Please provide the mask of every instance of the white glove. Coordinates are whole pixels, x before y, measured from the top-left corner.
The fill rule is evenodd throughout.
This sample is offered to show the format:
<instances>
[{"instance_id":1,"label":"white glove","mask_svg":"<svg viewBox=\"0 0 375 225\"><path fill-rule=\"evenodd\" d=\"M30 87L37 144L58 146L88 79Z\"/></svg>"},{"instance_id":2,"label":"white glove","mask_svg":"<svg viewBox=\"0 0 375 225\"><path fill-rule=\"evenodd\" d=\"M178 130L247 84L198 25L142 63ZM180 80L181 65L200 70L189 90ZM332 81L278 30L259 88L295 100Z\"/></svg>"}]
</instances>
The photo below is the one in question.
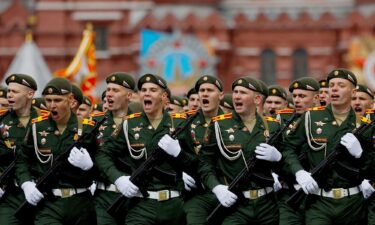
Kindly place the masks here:
<instances>
[{"instance_id":1,"label":"white glove","mask_svg":"<svg viewBox=\"0 0 375 225\"><path fill-rule=\"evenodd\" d=\"M43 194L36 188L36 184L34 182L30 181L25 181L21 186L22 190L23 189L27 202L31 204L32 205L36 206L39 201L43 198L44 198Z\"/></svg>"},{"instance_id":2,"label":"white glove","mask_svg":"<svg viewBox=\"0 0 375 225\"><path fill-rule=\"evenodd\" d=\"M281 160L282 156L282 154L274 147L270 145L265 143L262 143L257 146L255 151L256 155L256 158L272 162L277 162Z\"/></svg>"},{"instance_id":3,"label":"white glove","mask_svg":"<svg viewBox=\"0 0 375 225\"><path fill-rule=\"evenodd\" d=\"M273 188L275 192L276 192L282 189L282 187L281 182L280 184L278 177L279 179L279 175L273 172L272 171L272 176L274 180Z\"/></svg>"},{"instance_id":4,"label":"white glove","mask_svg":"<svg viewBox=\"0 0 375 225\"><path fill-rule=\"evenodd\" d=\"M4 191L1 187L0 189L0 199L1 199L5 192Z\"/></svg>"},{"instance_id":5,"label":"white glove","mask_svg":"<svg viewBox=\"0 0 375 225\"><path fill-rule=\"evenodd\" d=\"M346 133L341 139L340 143L345 146L350 154L356 158L360 158L362 154L363 151L360 143L356 137L351 133Z\"/></svg>"},{"instance_id":6,"label":"white glove","mask_svg":"<svg viewBox=\"0 0 375 225\"><path fill-rule=\"evenodd\" d=\"M184 172L183 171L182 177L184 184L185 190L190 191L191 191L191 188L195 188L197 187L196 184L195 180L191 176Z\"/></svg>"},{"instance_id":7,"label":"white glove","mask_svg":"<svg viewBox=\"0 0 375 225\"><path fill-rule=\"evenodd\" d=\"M228 186L224 185L218 185L214 187L212 191L216 196L220 203L225 207L229 207L233 205L236 201L237 200L237 196L235 194L228 190Z\"/></svg>"},{"instance_id":8,"label":"white glove","mask_svg":"<svg viewBox=\"0 0 375 225\"><path fill-rule=\"evenodd\" d=\"M86 171L92 168L93 166L93 162L89 154L85 148L81 148L79 149L76 147L74 147L70 152L68 159L68 160L70 164L83 170Z\"/></svg>"},{"instance_id":9,"label":"white glove","mask_svg":"<svg viewBox=\"0 0 375 225\"><path fill-rule=\"evenodd\" d=\"M130 181L130 176L120 176L115 182L115 184L117 188L122 194L128 198L132 198L133 197L138 196L139 192L139 188Z\"/></svg>"},{"instance_id":10,"label":"white glove","mask_svg":"<svg viewBox=\"0 0 375 225\"><path fill-rule=\"evenodd\" d=\"M361 187L362 193L364 198L366 199L370 197L373 193L375 190L370 183L369 180L365 180L367 179L363 180L360 187Z\"/></svg>"},{"instance_id":11,"label":"white glove","mask_svg":"<svg viewBox=\"0 0 375 225\"><path fill-rule=\"evenodd\" d=\"M317 183L311 175L310 173L304 170L300 170L295 174L297 183L298 183L306 194L310 194L318 192L319 188L318 184Z\"/></svg>"},{"instance_id":12,"label":"white glove","mask_svg":"<svg viewBox=\"0 0 375 225\"><path fill-rule=\"evenodd\" d=\"M158 143L158 146L163 149L166 153L174 157L177 157L180 152L181 152L181 148L179 144L178 140L172 138L169 134L165 134L160 140Z\"/></svg>"}]
</instances>

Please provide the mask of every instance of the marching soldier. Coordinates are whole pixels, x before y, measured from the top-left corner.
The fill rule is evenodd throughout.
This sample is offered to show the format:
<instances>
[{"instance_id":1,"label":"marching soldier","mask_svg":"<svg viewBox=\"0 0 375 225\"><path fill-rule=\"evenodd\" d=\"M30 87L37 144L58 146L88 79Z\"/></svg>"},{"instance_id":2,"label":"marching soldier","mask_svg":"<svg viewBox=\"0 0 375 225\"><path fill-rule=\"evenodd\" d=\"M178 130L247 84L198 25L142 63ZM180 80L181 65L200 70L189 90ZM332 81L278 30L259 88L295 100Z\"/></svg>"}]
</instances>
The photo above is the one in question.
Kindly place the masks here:
<instances>
[{"instance_id":1,"label":"marching soldier","mask_svg":"<svg viewBox=\"0 0 375 225\"><path fill-rule=\"evenodd\" d=\"M197 92L194 87L190 89L187 94L188 102L188 111L195 110L196 110L200 107L199 102L199 97Z\"/></svg>"},{"instance_id":2,"label":"marching soldier","mask_svg":"<svg viewBox=\"0 0 375 225\"><path fill-rule=\"evenodd\" d=\"M46 104L46 103L43 97L38 97L40 98L34 98L32 102L32 105L37 108L41 110L49 111L48 110Z\"/></svg>"},{"instance_id":3,"label":"marching soldier","mask_svg":"<svg viewBox=\"0 0 375 225\"><path fill-rule=\"evenodd\" d=\"M264 115L267 116L271 116L275 115L276 111L279 110L283 109L287 107L287 94L284 88L278 85L273 85L268 87L268 96L265 101L263 108Z\"/></svg>"},{"instance_id":4,"label":"marching soldier","mask_svg":"<svg viewBox=\"0 0 375 225\"><path fill-rule=\"evenodd\" d=\"M224 113L230 113L234 108L233 104L232 95L231 93L227 93L229 94L225 94L223 98L220 102L220 105Z\"/></svg>"},{"instance_id":5,"label":"marching soldier","mask_svg":"<svg viewBox=\"0 0 375 225\"><path fill-rule=\"evenodd\" d=\"M364 117L367 109L372 109L374 104L374 97L373 93L368 87L364 85L358 84L356 88L356 92L353 96L352 98L351 105L355 112L360 115Z\"/></svg>"},{"instance_id":6,"label":"marching soldier","mask_svg":"<svg viewBox=\"0 0 375 225\"><path fill-rule=\"evenodd\" d=\"M258 114L260 115L264 115L264 106L266 99L268 96L268 87L265 82L264 82L261 80L257 80L258 84L259 82L260 88L260 92L262 99L260 103L256 105Z\"/></svg>"},{"instance_id":7,"label":"marching soldier","mask_svg":"<svg viewBox=\"0 0 375 225\"><path fill-rule=\"evenodd\" d=\"M38 112L36 108L32 107L32 99L37 89L37 85L35 81L31 76L23 74L14 74L9 76L6 80L8 86L7 103L9 100L9 105L10 109L3 109L0 113L1 130L0 140L0 175L15 159L16 152L15 148L23 142L27 130L30 126L32 118L38 117ZM23 224L13 215L18 207L24 200L22 191L16 183L14 174L12 174L6 181L2 181L0 185L0 224ZM29 224L33 224L31 220Z\"/></svg>"},{"instance_id":8,"label":"marching soldier","mask_svg":"<svg viewBox=\"0 0 375 225\"><path fill-rule=\"evenodd\" d=\"M71 103L71 108L74 113L77 113L77 111L79 107L83 102L83 95L81 90L76 85L72 85L72 89L73 99Z\"/></svg>"},{"instance_id":9,"label":"marching soldier","mask_svg":"<svg viewBox=\"0 0 375 225\"><path fill-rule=\"evenodd\" d=\"M172 114L175 113L181 113L183 111L182 108L183 106L183 102L181 98L177 96L171 95L170 100L168 107L168 112Z\"/></svg>"},{"instance_id":10,"label":"marching soldier","mask_svg":"<svg viewBox=\"0 0 375 225\"><path fill-rule=\"evenodd\" d=\"M247 167L246 160L250 158L255 154L258 159L262 161L258 165L257 169L271 176L271 169L273 164L281 160L281 153L275 148L265 143L268 136L267 122L263 120L262 116L257 113L256 105L262 101L259 84L256 80L249 77L241 77L233 82L232 86L234 109L233 113L220 115L213 118L214 125L211 128L206 142L203 146L201 152L202 159L199 168L203 183L212 191L222 206L229 207L233 205L241 194L244 200L237 203L236 209L231 210L221 224L277 224L278 220L278 211L275 197L273 193L273 183L257 179L245 179L238 188L240 192L234 193L228 190L228 186L239 173L242 170ZM266 164L265 161L270 161L274 163Z\"/></svg>"},{"instance_id":11,"label":"marching soldier","mask_svg":"<svg viewBox=\"0 0 375 225\"><path fill-rule=\"evenodd\" d=\"M108 139L109 139L113 131L121 128L123 121L130 112L128 105L135 86L135 82L132 76L123 72L116 72L109 75L106 79L107 84L106 93L106 99L108 103L108 110L105 112L93 114L91 115L93 119L99 121L106 115L107 119L99 129L101 138L101 144ZM94 197L98 225L113 224L121 224L125 221L117 221L110 215L106 211L109 206L120 196L120 192L116 187L113 181L109 180L105 174L102 171L99 176L96 177L96 191ZM100 168L99 161L95 165Z\"/></svg>"},{"instance_id":12,"label":"marching soldier","mask_svg":"<svg viewBox=\"0 0 375 225\"><path fill-rule=\"evenodd\" d=\"M48 82L42 93L46 101L50 114L32 119L32 124L25 137L25 142L20 148L16 163L16 174L18 182L23 190L27 202L32 205L37 206L35 218L35 224L96 224L95 212L91 194L88 188L92 184L93 176L93 162L90 155L95 148L96 144L96 138L95 134L90 135L84 140L81 148L74 147L72 150L67 149L82 135L90 131L95 122L85 119L77 117L71 110L70 106L73 98L72 93L72 87L68 80L61 78L55 78ZM36 182L49 168L56 158L65 151L70 151L67 161L62 166L51 183L47 184L51 189L45 193L41 193L36 186ZM37 204L43 199L43 204Z\"/></svg>"},{"instance_id":13,"label":"marching soldier","mask_svg":"<svg viewBox=\"0 0 375 225\"><path fill-rule=\"evenodd\" d=\"M134 172L156 149L159 141L165 134L168 134L179 126L180 123L184 121L184 114L178 114L170 115L163 109L163 105L167 96L166 90L167 86L166 81L160 77L152 74L145 74L138 80L138 88L143 104L143 111L129 115L120 127L113 132L109 139L104 141L96 158L97 165L102 173L103 172L122 194L128 198L132 198L136 203L128 209L125 223L130 225L137 224L184 224L185 219L184 214L182 209L183 203L181 196L181 191L183 187L182 179L178 177L169 161L161 161L157 166L159 170L154 170L149 179L150 181L145 188L148 193L148 197L142 198L138 187L129 180L131 174L118 166L119 161L126 161ZM170 143L174 151L180 151L177 140Z\"/></svg>"},{"instance_id":14,"label":"marching soldier","mask_svg":"<svg viewBox=\"0 0 375 225\"><path fill-rule=\"evenodd\" d=\"M330 102L328 90L328 84L327 80L323 79L325 80L320 80L319 83L320 88L319 89L319 101L321 106L325 106L329 104Z\"/></svg>"},{"instance_id":15,"label":"marching soldier","mask_svg":"<svg viewBox=\"0 0 375 225\"><path fill-rule=\"evenodd\" d=\"M351 133L354 128L360 124L360 118L356 116L354 111L351 107L351 98L354 93L357 82L355 75L351 71L344 69L335 69L328 74L327 81L329 85L329 94L331 103L325 107L316 107L306 112L303 116L300 123L286 137L285 144L282 148L284 157L291 174L295 174L296 180L306 194L309 194L305 212L306 217L305 221L307 225L334 224L361 224L364 217L364 203L359 186L363 178L356 174L348 173L353 170L344 170L344 168L352 168L367 171L369 165L366 160L370 155L370 151L362 151L371 148L365 141L359 141L367 137L362 137L359 139ZM321 161L333 151L338 144L342 144L350 154L342 154L338 159L343 166L337 165L326 169L323 176L316 181L301 165L297 157L297 149L302 149L306 154L309 169L315 168Z\"/></svg>"},{"instance_id":16,"label":"marching soldier","mask_svg":"<svg viewBox=\"0 0 375 225\"><path fill-rule=\"evenodd\" d=\"M78 107L77 112L77 116L80 116L84 118L88 118L90 115L92 108L92 102L88 97L84 96L83 99L82 104Z\"/></svg>"}]
</instances>

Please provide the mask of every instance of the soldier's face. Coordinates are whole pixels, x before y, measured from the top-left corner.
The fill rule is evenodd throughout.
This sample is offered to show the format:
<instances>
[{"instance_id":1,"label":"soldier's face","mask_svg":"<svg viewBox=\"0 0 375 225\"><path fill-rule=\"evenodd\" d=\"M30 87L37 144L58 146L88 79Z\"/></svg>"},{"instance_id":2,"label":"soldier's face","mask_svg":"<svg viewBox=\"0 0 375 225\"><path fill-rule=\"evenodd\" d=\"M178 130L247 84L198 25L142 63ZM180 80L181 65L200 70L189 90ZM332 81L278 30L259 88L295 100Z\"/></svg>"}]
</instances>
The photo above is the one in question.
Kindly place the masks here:
<instances>
[{"instance_id":1,"label":"soldier's face","mask_svg":"<svg viewBox=\"0 0 375 225\"><path fill-rule=\"evenodd\" d=\"M329 81L329 96L331 101L331 105L334 107L346 107L351 106L351 102L353 94L355 94L355 88L353 84L349 81L345 79L341 78L334 78Z\"/></svg>"},{"instance_id":2,"label":"soldier's face","mask_svg":"<svg viewBox=\"0 0 375 225\"><path fill-rule=\"evenodd\" d=\"M91 111L91 107L89 105L85 104L81 104L78 109L76 114L79 116L83 117L84 118L90 117L89 116Z\"/></svg>"},{"instance_id":3,"label":"soldier's face","mask_svg":"<svg viewBox=\"0 0 375 225\"><path fill-rule=\"evenodd\" d=\"M25 107L26 107L29 102L31 103L34 94L33 90L23 85L17 83L11 82L13 83L9 83L7 91L7 99L10 107L15 111L21 110Z\"/></svg>"},{"instance_id":4,"label":"soldier's face","mask_svg":"<svg viewBox=\"0 0 375 225\"><path fill-rule=\"evenodd\" d=\"M295 108L296 112L301 114L305 112L308 108L314 107L314 98L318 98L318 96L316 92L312 91L298 89L294 89L292 93L293 101Z\"/></svg>"},{"instance_id":5,"label":"soldier's face","mask_svg":"<svg viewBox=\"0 0 375 225\"><path fill-rule=\"evenodd\" d=\"M56 121L57 123L62 122L62 121L67 122L70 116L70 111L71 111L70 107L70 103L73 98L72 94L66 94L64 95L46 95L45 98L46 103L47 107L51 114L52 119Z\"/></svg>"},{"instance_id":6,"label":"soldier's face","mask_svg":"<svg viewBox=\"0 0 375 225\"><path fill-rule=\"evenodd\" d=\"M213 84L208 83L204 83L200 85L198 92L200 104L200 108L201 107L203 112L209 114L209 113L213 113L218 110L220 104L220 100L223 98L224 94Z\"/></svg>"},{"instance_id":7,"label":"soldier's face","mask_svg":"<svg viewBox=\"0 0 375 225\"><path fill-rule=\"evenodd\" d=\"M118 111L126 109L128 107L128 103L130 99L131 95L131 91L128 89L120 85L112 83L108 83L110 84L107 84L106 95L106 101L107 103L106 107L110 110L115 112Z\"/></svg>"},{"instance_id":8,"label":"soldier's face","mask_svg":"<svg viewBox=\"0 0 375 225\"><path fill-rule=\"evenodd\" d=\"M359 92L357 91L353 96L352 98L351 105L355 112L360 115L364 115L366 111L366 109L370 109L373 107L374 101L369 95L364 92Z\"/></svg>"},{"instance_id":9,"label":"soldier's face","mask_svg":"<svg viewBox=\"0 0 375 225\"><path fill-rule=\"evenodd\" d=\"M256 108L256 103L260 101L261 101L261 96L253 91L247 88L241 86L237 86L233 88L233 93L232 95L234 108L237 113L241 116L247 116L255 113Z\"/></svg>"},{"instance_id":10,"label":"soldier's face","mask_svg":"<svg viewBox=\"0 0 375 225\"><path fill-rule=\"evenodd\" d=\"M164 104L167 97L165 96L167 95L160 86L153 83L144 83L140 91L140 96L143 104L143 108L145 112L145 113L150 114L158 113L162 111L163 107L163 103Z\"/></svg>"},{"instance_id":11,"label":"soldier's face","mask_svg":"<svg viewBox=\"0 0 375 225\"><path fill-rule=\"evenodd\" d=\"M192 94L189 96L188 105L188 109L191 110L195 110L199 108L200 104L199 99L199 95L197 94Z\"/></svg>"},{"instance_id":12,"label":"soldier's face","mask_svg":"<svg viewBox=\"0 0 375 225\"><path fill-rule=\"evenodd\" d=\"M275 114L277 110L279 110L285 108L286 108L287 104L286 100L278 96L268 96L266 99L264 106L264 111L265 115L270 116Z\"/></svg>"},{"instance_id":13,"label":"soldier's face","mask_svg":"<svg viewBox=\"0 0 375 225\"><path fill-rule=\"evenodd\" d=\"M320 88L319 91L319 97L320 105L323 106L328 105L330 102L329 97L328 88Z\"/></svg>"},{"instance_id":14,"label":"soldier's face","mask_svg":"<svg viewBox=\"0 0 375 225\"><path fill-rule=\"evenodd\" d=\"M7 99L5 98L0 98L0 109L5 109L9 107L9 104Z\"/></svg>"}]
</instances>

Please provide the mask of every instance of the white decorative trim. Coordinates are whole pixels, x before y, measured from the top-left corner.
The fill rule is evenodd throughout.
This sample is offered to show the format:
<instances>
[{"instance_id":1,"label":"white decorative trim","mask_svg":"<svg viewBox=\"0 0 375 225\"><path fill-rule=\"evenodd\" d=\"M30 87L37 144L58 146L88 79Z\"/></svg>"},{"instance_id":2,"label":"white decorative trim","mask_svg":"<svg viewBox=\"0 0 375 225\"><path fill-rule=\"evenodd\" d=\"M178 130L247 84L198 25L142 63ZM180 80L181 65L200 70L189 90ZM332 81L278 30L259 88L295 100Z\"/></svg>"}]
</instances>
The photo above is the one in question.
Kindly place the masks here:
<instances>
[{"instance_id":1,"label":"white decorative trim","mask_svg":"<svg viewBox=\"0 0 375 225\"><path fill-rule=\"evenodd\" d=\"M78 12L73 12L71 16L73 20L78 20L76 21L84 20L88 20L93 21L97 20L104 21L108 21L119 20L123 18L123 13L122 13L118 11L106 12L100 11L96 11L84 12L80 11Z\"/></svg>"}]
</instances>

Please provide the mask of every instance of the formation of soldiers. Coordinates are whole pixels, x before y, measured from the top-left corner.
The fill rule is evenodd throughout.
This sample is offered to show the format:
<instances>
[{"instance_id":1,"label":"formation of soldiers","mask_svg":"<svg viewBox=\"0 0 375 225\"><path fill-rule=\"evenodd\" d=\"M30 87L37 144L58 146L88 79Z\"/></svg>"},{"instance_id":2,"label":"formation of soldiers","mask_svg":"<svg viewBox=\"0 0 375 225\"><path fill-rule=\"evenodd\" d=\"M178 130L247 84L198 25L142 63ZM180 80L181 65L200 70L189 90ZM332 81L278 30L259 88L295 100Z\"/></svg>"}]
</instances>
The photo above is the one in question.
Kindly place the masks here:
<instances>
[{"instance_id":1,"label":"formation of soldiers","mask_svg":"<svg viewBox=\"0 0 375 225\"><path fill-rule=\"evenodd\" d=\"M100 104L93 104L79 89L64 78L54 78L44 87L38 87L31 75L13 74L6 79L7 88L0 91L0 224L88 224L158 224L162 225L247 224L305 224L309 225L348 224L375 224L375 201L371 197L374 191L374 130L372 122L375 116L373 92L366 86L358 84L355 76L351 71L339 68L330 72L325 80L317 81L309 76L292 81L289 87L290 96L280 85L268 86L261 81L248 76L241 77L233 81L230 94L224 94L222 82L214 76L202 75L183 99L171 94L165 79L153 74L144 74L136 82L132 76L123 72L112 73L106 79L107 86ZM117 214L109 213L115 202L125 197L125 204L115 210ZM43 88L43 98L33 98L37 88ZM302 194L302 198L295 202L296 194Z\"/></svg>"}]
</instances>

